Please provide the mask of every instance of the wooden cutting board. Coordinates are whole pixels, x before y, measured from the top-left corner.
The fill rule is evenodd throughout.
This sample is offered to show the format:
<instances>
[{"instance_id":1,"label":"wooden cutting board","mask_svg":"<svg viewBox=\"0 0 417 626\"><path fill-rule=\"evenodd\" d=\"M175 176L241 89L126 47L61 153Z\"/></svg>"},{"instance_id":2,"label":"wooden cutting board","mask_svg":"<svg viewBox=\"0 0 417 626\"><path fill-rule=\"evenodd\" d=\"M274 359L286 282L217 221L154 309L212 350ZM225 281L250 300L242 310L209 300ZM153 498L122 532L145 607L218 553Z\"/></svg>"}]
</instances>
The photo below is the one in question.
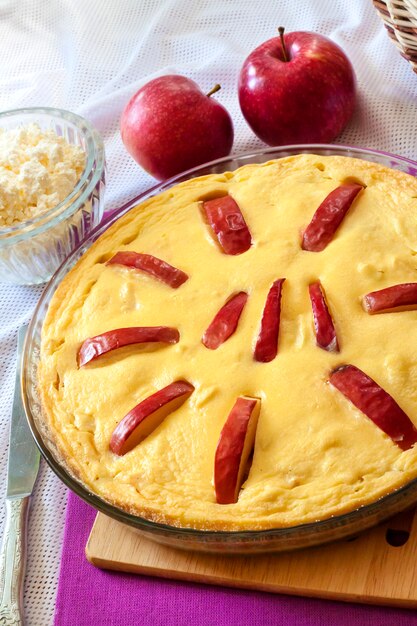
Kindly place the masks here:
<instances>
[{"instance_id":1,"label":"wooden cutting board","mask_svg":"<svg viewBox=\"0 0 417 626\"><path fill-rule=\"evenodd\" d=\"M91 563L101 568L131 572L153 576L273 592L358 602L417 608L417 521L416 510L398 515L382 525L364 533L357 538L295 552L253 556L230 556L195 553L166 547L144 538L136 531L109 518L102 514L98 514L86 546L86 556Z\"/></svg>"}]
</instances>

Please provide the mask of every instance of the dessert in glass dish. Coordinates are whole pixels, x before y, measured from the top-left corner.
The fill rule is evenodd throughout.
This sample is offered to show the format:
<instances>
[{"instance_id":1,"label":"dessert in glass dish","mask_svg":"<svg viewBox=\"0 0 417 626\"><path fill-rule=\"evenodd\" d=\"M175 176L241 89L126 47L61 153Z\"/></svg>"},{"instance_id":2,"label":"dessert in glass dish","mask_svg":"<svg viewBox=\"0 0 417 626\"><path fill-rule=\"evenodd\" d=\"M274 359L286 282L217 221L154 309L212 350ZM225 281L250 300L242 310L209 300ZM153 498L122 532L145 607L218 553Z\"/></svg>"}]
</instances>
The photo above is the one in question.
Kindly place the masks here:
<instances>
[{"instance_id":1,"label":"dessert in glass dish","mask_svg":"<svg viewBox=\"0 0 417 626\"><path fill-rule=\"evenodd\" d=\"M332 147L309 146L267 150L260 154L222 160L171 181L141 203L133 202L73 254L45 292L32 324L26 348L25 400L38 444L59 475L97 508L166 542L197 549L266 550L312 545L361 530L406 506L416 498L417 458L417 398L412 373L416 369L412 338L416 333L417 285L415 279L417 181L406 172L412 163L369 151Z\"/></svg>"}]
</instances>

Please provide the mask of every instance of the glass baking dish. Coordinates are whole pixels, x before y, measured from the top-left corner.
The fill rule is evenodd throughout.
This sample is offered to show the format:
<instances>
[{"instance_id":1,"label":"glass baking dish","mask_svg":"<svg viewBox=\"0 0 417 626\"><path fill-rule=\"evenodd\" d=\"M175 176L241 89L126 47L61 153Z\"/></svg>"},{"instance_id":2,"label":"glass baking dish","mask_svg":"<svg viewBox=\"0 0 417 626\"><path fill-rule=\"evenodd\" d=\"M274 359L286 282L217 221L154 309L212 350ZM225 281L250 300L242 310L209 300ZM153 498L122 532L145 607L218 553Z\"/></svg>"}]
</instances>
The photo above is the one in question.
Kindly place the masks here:
<instances>
[{"instance_id":1,"label":"glass baking dish","mask_svg":"<svg viewBox=\"0 0 417 626\"><path fill-rule=\"evenodd\" d=\"M312 153L320 155L335 155L363 159L402 171L413 176L417 175L417 163L407 159L386 153L353 147L324 145L298 145L278 148L269 148L262 151L224 158L190 170L154 187L133 199L119 209L82 241L58 270L46 288L38 304L29 327L24 349L23 361L22 390L24 403L32 433L44 457L58 477L75 493L97 510L135 529L151 539L174 547L200 551L245 554L288 550L312 546L352 536L372 526L405 509L417 501L417 479L372 503L347 513L316 522L289 527L255 531L209 531L180 528L153 522L131 514L105 501L82 484L66 465L48 432L37 390L37 370L39 361L42 324L52 296L63 278L95 240L115 221L139 203L185 180L203 175L231 171L249 163L263 163L273 159L301 153Z\"/></svg>"}]
</instances>

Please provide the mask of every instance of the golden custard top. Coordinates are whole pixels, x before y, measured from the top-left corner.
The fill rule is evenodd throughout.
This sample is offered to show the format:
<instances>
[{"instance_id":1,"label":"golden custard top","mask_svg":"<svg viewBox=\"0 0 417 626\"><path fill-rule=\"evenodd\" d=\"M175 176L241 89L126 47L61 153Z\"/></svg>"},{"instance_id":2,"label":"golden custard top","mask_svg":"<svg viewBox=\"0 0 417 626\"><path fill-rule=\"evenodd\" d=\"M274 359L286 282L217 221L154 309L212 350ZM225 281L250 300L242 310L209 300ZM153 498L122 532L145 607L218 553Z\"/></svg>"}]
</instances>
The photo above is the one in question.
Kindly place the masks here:
<instances>
[{"instance_id":1,"label":"golden custard top","mask_svg":"<svg viewBox=\"0 0 417 626\"><path fill-rule=\"evenodd\" d=\"M380 385L417 425L417 310L370 315L362 308L363 295L392 285L417 281L417 181L408 175L360 160L333 156L299 155L259 165L246 165L233 173L215 174L187 181L135 207L105 232L63 280L52 299L43 328L39 381L47 424L67 464L92 491L130 512L175 525L207 529L252 529L295 525L346 512L381 497L417 476L417 446L404 451L328 381L330 372L342 364L354 364ZM217 504L213 484L213 465L219 434L237 398L244 395L261 399L252 465L235 504ZM143 441L121 457L110 451L109 443L116 425L140 401L176 380L190 381L196 391ZM320 253L302 250L301 236L320 203L333 189L346 182L358 182L364 186L330 243ZM202 214L200 202L226 193L236 200L252 235L252 246L238 256L223 254ZM115 350L79 368L76 355L83 341L112 329L133 326L173 326L180 331L178 344L132 345ZM270 363L255 362L253 354L266 297L273 281L285 277L282 294L278 354ZM133 251L153 255L186 272L190 278L176 290L142 272L106 263L116 252ZM249 294L235 333L216 350L207 349L201 341L203 333L229 296L242 291ZM335 326L341 352L328 352L317 347L308 286L318 280L323 285Z\"/></svg>"}]
</instances>

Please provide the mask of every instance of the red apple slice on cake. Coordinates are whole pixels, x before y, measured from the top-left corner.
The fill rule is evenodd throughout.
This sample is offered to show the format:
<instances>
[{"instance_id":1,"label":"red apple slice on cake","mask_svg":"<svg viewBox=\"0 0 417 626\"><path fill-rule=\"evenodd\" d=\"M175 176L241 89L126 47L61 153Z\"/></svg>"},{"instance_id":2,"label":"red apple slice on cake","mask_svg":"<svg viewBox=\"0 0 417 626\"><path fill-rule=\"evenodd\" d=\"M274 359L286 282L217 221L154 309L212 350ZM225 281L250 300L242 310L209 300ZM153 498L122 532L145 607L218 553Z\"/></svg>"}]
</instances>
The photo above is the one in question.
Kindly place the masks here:
<instances>
[{"instance_id":1,"label":"red apple slice on cake","mask_svg":"<svg viewBox=\"0 0 417 626\"><path fill-rule=\"evenodd\" d=\"M187 281L189 277L186 273L163 260L152 255L128 251L122 251L116 253L107 263L107 265L120 265L142 271L160 280L173 288L177 288Z\"/></svg>"},{"instance_id":2,"label":"red apple slice on cake","mask_svg":"<svg viewBox=\"0 0 417 626\"><path fill-rule=\"evenodd\" d=\"M349 184L342 184L334 190L325 198L316 211L311 221L303 233L302 242L302 246L303 250L317 252L322 251L332 240L338 228L359 192L363 189L363 186L355 183Z\"/></svg>"},{"instance_id":3,"label":"red apple slice on cake","mask_svg":"<svg viewBox=\"0 0 417 626\"><path fill-rule=\"evenodd\" d=\"M252 238L241 211L235 200L229 195L224 196L203 202L203 208L208 222L215 234L224 252L229 255L238 255L243 253L249 249L252 243Z\"/></svg>"},{"instance_id":4,"label":"red apple slice on cake","mask_svg":"<svg viewBox=\"0 0 417 626\"><path fill-rule=\"evenodd\" d=\"M396 312L412 310L417 310L417 283L402 283L377 291L371 292L364 296L363 301L363 308L370 314Z\"/></svg>"},{"instance_id":5,"label":"red apple slice on cake","mask_svg":"<svg viewBox=\"0 0 417 626\"><path fill-rule=\"evenodd\" d=\"M124 455L135 447L161 424L164 419L171 413L179 408L188 398L194 390L194 386L186 381L177 381L156 392L136 405L119 423L113 432L110 442L110 450L120 456Z\"/></svg>"},{"instance_id":6,"label":"red apple slice on cake","mask_svg":"<svg viewBox=\"0 0 417 626\"><path fill-rule=\"evenodd\" d=\"M120 328L112 330L85 340L82 344L78 352L78 362L79 368L102 355L119 348L134 344L153 343L157 342L171 344L176 344L179 340L179 331L175 328L163 326L155 327L138 327Z\"/></svg>"},{"instance_id":7,"label":"red apple slice on cake","mask_svg":"<svg viewBox=\"0 0 417 626\"><path fill-rule=\"evenodd\" d=\"M216 349L222 344L235 332L242 312L249 295L244 292L240 292L231 297L226 303L218 312L203 335L202 342L206 347L212 350Z\"/></svg>"},{"instance_id":8,"label":"red apple slice on cake","mask_svg":"<svg viewBox=\"0 0 417 626\"><path fill-rule=\"evenodd\" d=\"M214 462L214 486L216 493L216 499L219 504L231 504L237 501L249 457L253 449L261 404L260 399L241 396L236 401L222 429L216 450Z\"/></svg>"},{"instance_id":9,"label":"red apple slice on cake","mask_svg":"<svg viewBox=\"0 0 417 626\"><path fill-rule=\"evenodd\" d=\"M237 399L222 429L215 453L214 472L214 484L217 504L229 504L237 502L248 460L253 449L261 403L260 399L243 396Z\"/></svg>"},{"instance_id":10,"label":"red apple slice on cake","mask_svg":"<svg viewBox=\"0 0 417 626\"><path fill-rule=\"evenodd\" d=\"M309 292L312 308L314 324L316 336L316 342L319 347L330 352L338 352L339 348L333 320L328 308L323 287L319 281L318 281L309 285Z\"/></svg>"},{"instance_id":11,"label":"red apple slice on cake","mask_svg":"<svg viewBox=\"0 0 417 626\"><path fill-rule=\"evenodd\" d=\"M282 278L275 281L271 287L268 293L263 313L260 330L256 344L254 354L255 360L259 362L270 362L276 357L278 350L278 341L280 321L282 288L285 278Z\"/></svg>"},{"instance_id":12,"label":"red apple slice on cake","mask_svg":"<svg viewBox=\"0 0 417 626\"><path fill-rule=\"evenodd\" d=\"M409 450L417 440L417 429L409 418L392 397L364 372L352 365L343 365L332 372L328 381L337 389L384 432L403 450Z\"/></svg>"}]
</instances>

